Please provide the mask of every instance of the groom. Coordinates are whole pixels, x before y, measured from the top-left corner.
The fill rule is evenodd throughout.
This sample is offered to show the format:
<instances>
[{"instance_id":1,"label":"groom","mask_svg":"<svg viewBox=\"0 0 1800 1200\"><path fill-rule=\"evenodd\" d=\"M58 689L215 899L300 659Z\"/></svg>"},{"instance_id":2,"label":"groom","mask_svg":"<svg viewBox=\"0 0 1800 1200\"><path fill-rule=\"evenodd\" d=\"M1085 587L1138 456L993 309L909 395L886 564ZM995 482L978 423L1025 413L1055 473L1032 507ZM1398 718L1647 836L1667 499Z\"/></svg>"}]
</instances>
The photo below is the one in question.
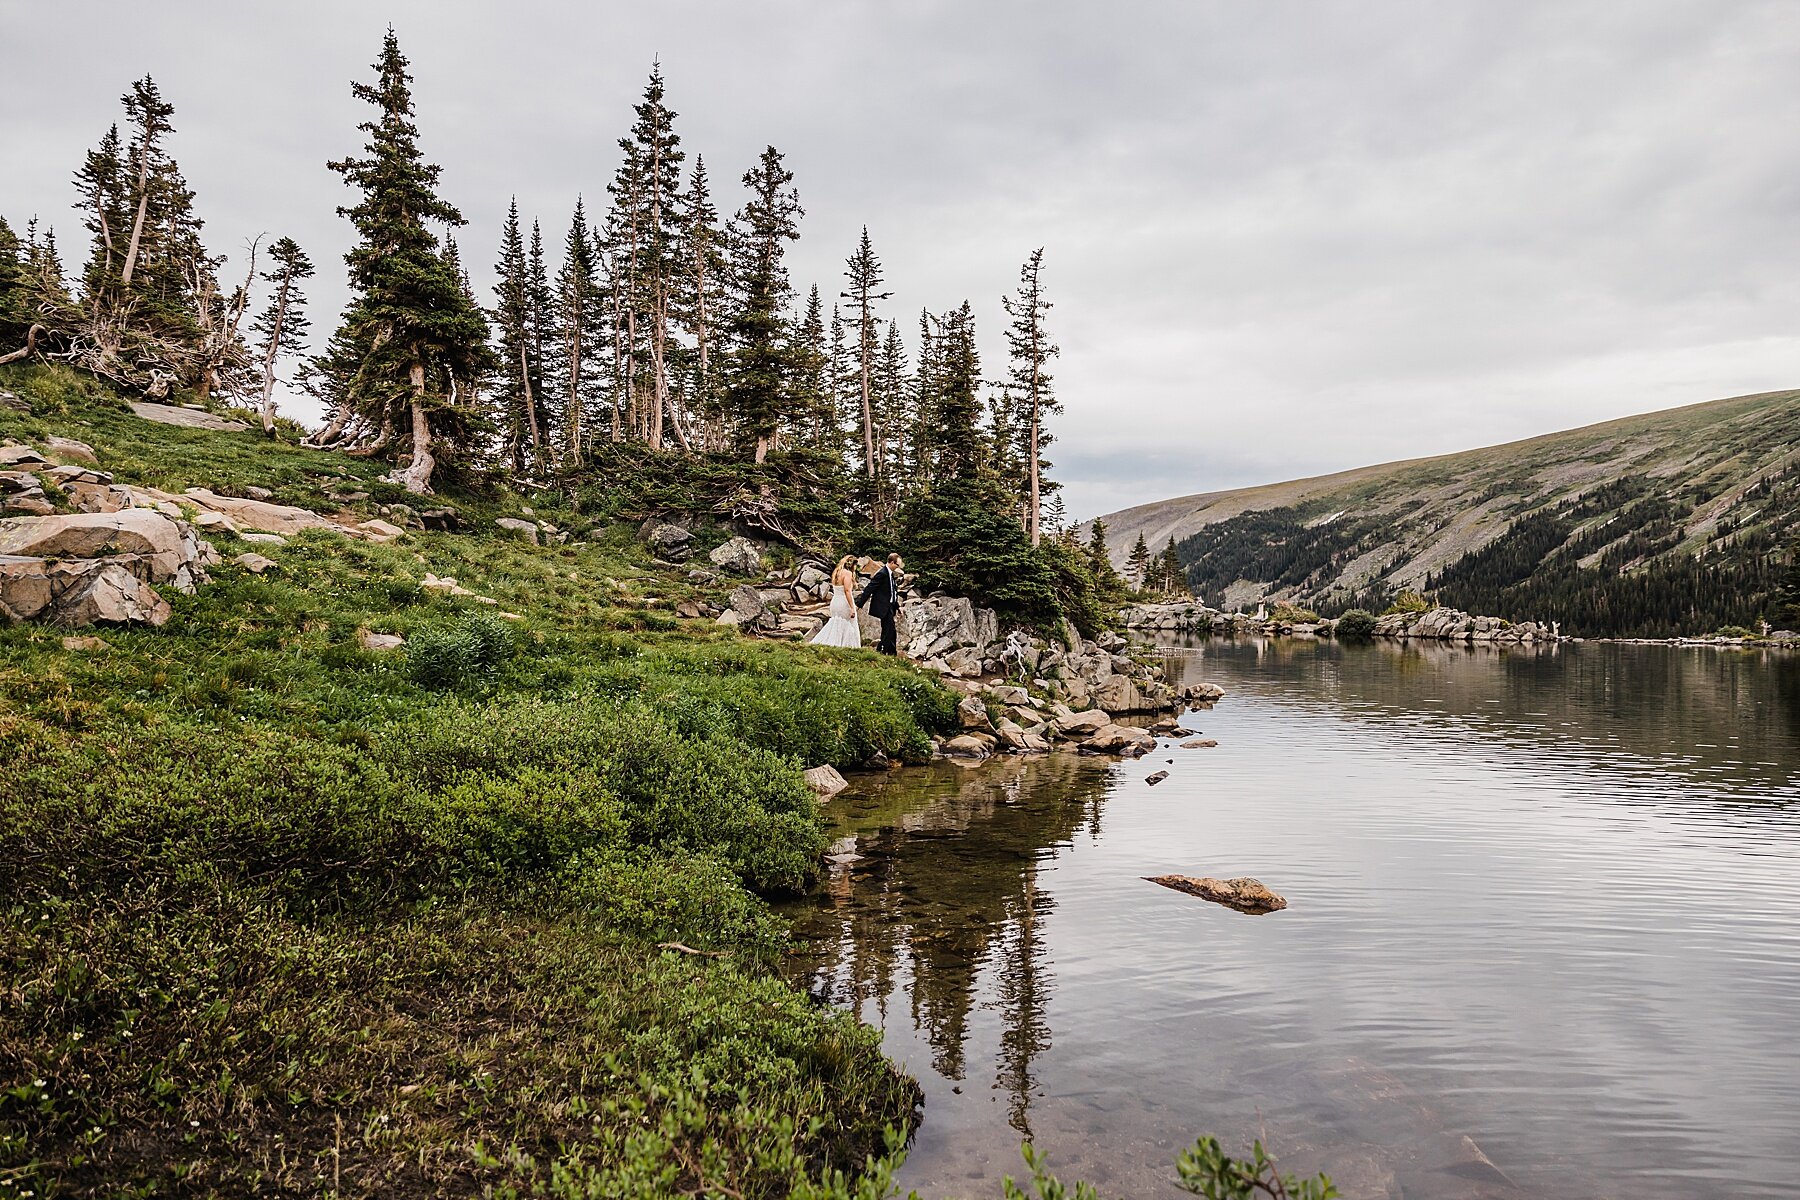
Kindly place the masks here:
<instances>
[{"instance_id":1,"label":"groom","mask_svg":"<svg viewBox=\"0 0 1800 1200\"><path fill-rule=\"evenodd\" d=\"M896 619L899 609L899 597L904 568L902 557L896 552L888 556L886 565L874 575L858 597L858 607L867 605L870 615L879 621L881 632L878 649L881 654L897 655L897 636Z\"/></svg>"}]
</instances>

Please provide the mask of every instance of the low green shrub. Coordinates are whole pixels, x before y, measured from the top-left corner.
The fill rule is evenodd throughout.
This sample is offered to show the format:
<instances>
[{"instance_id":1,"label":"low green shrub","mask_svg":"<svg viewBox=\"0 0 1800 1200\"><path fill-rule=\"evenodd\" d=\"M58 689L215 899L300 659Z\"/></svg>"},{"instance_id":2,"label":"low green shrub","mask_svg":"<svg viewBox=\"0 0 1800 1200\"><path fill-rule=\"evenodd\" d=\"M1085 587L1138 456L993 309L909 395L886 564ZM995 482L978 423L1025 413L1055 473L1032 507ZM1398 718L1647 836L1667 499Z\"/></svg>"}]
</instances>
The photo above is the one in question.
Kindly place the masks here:
<instances>
[{"instance_id":1,"label":"low green shrub","mask_svg":"<svg viewBox=\"0 0 1800 1200\"><path fill-rule=\"evenodd\" d=\"M1316 622L1320 619L1318 612L1286 602L1276 604L1269 617L1274 621L1295 624Z\"/></svg>"},{"instance_id":2,"label":"low green shrub","mask_svg":"<svg viewBox=\"0 0 1800 1200\"><path fill-rule=\"evenodd\" d=\"M1758 636L1755 631L1743 626L1735 625L1728 625L1717 629L1715 636L1722 638L1734 638L1741 639L1754 638Z\"/></svg>"},{"instance_id":3,"label":"low green shrub","mask_svg":"<svg viewBox=\"0 0 1800 1200\"><path fill-rule=\"evenodd\" d=\"M1345 612L1337 619L1334 630L1336 637L1346 640L1366 640L1373 637L1376 629L1377 617L1366 609L1354 608Z\"/></svg>"},{"instance_id":4,"label":"low green shrub","mask_svg":"<svg viewBox=\"0 0 1800 1200\"><path fill-rule=\"evenodd\" d=\"M1413 589L1405 589L1398 594L1384 611L1382 615L1421 613L1428 611L1434 606L1431 601Z\"/></svg>"},{"instance_id":5,"label":"low green shrub","mask_svg":"<svg viewBox=\"0 0 1800 1200\"><path fill-rule=\"evenodd\" d=\"M499 619L482 613L465 615L456 625L432 627L416 631L406 644L406 663L409 676L419 686L434 690L461 689L492 682L496 671L512 654L511 633Z\"/></svg>"}]
</instances>

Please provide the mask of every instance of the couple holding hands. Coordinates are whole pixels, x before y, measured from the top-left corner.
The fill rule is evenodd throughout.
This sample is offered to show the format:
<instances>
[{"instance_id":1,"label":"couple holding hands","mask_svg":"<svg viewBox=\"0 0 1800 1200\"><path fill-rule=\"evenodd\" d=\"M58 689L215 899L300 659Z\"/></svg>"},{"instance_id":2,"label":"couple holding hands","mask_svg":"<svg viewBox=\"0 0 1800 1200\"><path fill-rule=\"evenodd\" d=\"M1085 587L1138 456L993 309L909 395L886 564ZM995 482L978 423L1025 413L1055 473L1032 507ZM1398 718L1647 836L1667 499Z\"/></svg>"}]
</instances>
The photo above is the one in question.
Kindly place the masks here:
<instances>
[{"instance_id":1,"label":"couple holding hands","mask_svg":"<svg viewBox=\"0 0 1800 1200\"><path fill-rule=\"evenodd\" d=\"M879 621L881 632L878 651L892 656L898 652L896 623L904 577L904 563L898 552L888 555L886 564L876 571L859 596L852 597L857 577L855 556L846 555L839 560L832 573L829 618L823 628L810 639L810 644L847 648L861 648L862 641L857 609L866 603L871 616Z\"/></svg>"}]
</instances>

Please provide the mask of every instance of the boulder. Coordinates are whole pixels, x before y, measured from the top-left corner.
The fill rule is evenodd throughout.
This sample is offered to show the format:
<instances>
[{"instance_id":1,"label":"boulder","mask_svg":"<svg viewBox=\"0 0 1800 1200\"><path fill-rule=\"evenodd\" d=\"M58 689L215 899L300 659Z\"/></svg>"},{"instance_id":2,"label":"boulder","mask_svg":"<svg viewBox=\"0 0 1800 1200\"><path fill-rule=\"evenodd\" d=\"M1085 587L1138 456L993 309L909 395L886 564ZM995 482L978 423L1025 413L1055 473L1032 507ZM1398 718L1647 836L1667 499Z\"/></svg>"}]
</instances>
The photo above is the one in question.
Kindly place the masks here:
<instances>
[{"instance_id":1,"label":"boulder","mask_svg":"<svg viewBox=\"0 0 1800 1200\"><path fill-rule=\"evenodd\" d=\"M975 696L968 696L959 702L957 711L960 727L966 730L990 730L994 728L982 699Z\"/></svg>"},{"instance_id":2,"label":"boulder","mask_svg":"<svg viewBox=\"0 0 1800 1200\"><path fill-rule=\"evenodd\" d=\"M387 652L401 648L405 643L404 637L396 634L383 633L361 630L358 634L358 640L363 649L374 652Z\"/></svg>"},{"instance_id":3,"label":"boulder","mask_svg":"<svg viewBox=\"0 0 1800 1200\"><path fill-rule=\"evenodd\" d=\"M27 414L31 413L31 405L29 401L10 391L0 389L0 406L19 412Z\"/></svg>"},{"instance_id":4,"label":"boulder","mask_svg":"<svg viewBox=\"0 0 1800 1200\"><path fill-rule=\"evenodd\" d=\"M48 466L50 461L30 446L13 444L0 446L0 468L28 466Z\"/></svg>"},{"instance_id":5,"label":"boulder","mask_svg":"<svg viewBox=\"0 0 1800 1200\"><path fill-rule=\"evenodd\" d=\"M287 544L285 538L277 534L254 532L241 532L239 535L242 540L249 543L276 546L282 546Z\"/></svg>"},{"instance_id":6,"label":"boulder","mask_svg":"<svg viewBox=\"0 0 1800 1200\"><path fill-rule=\"evenodd\" d=\"M1210 704L1222 698L1225 694L1224 689L1217 685L1209 683L1187 685L1181 690L1180 699L1185 702Z\"/></svg>"},{"instance_id":7,"label":"boulder","mask_svg":"<svg viewBox=\"0 0 1800 1200\"><path fill-rule=\"evenodd\" d=\"M89 445L81 441L51 435L45 440L49 454L65 462L76 462L94 465L98 462L95 450Z\"/></svg>"},{"instance_id":8,"label":"boulder","mask_svg":"<svg viewBox=\"0 0 1800 1200\"><path fill-rule=\"evenodd\" d=\"M815 564L808 563L803 565L797 574L794 583L795 588L815 595L821 587L829 588L830 576Z\"/></svg>"},{"instance_id":9,"label":"boulder","mask_svg":"<svg viewBox=\"0 0 1800 1200\"><path fill-rule=\"evenodd\" d=\"M1207 738L1180 743L1180 748L1187 749L1213 748L1219 745L1216 739Z\"/></svg>"},{"instance_id":10,"label":"boulder","mask_svg":"<svg viewBox=\"0 0 1800 1200\"><path fill-rule=\"evenodd\" d=\"M217 416L204 410L182 406L148 402L131 402L130 407L135 414L143 419L158 423L228 432L245 431L250 427L242 422Z\"/></svg>"},{"instance_id":11,"label":"boulder","mask_svg":"<svg viewBox=\"0 0 1800 1200\"><path fill-rule=\"evenodd\" d=\"M101 638L89 635L64 636L61 640L61 646L65 651L76 652L96 652L110 649L110 644Z\"/></svg>"},{"instance_id":12,"label":"boulder","mask_svg":"<svg viewBox=\"0 0 1800 1200\"><path fill-rule=\"evenodd\" d=\"M692 552L691 542L692 534L687 530L672 523L653 521L646 523L647 528L640 531L641 539L655 557L670 562L680 563L687 560Z\"/></svg>"},{"instance_id":13,"label":"boulder","mask_svg":"<svg viewBox=\"0 0 1800 1200\"><path fill-rule=\"evenodd\" d=\"M360 524L358 528L364 535L367 540L378 543L392 542L404 535L404 529L385 520L375 519Z\"/></svg>"},{"instance_id":14,"label":"boulder","mask_svg":"<svg viewBox=\"0 0 1800 1200\"><path fill-rule=\"evenodd\" d=\"M0 513L15 515L28 515L47 516L54 515L57 510L40 488L33 488L6 495L0 499Z\"/></svg>"},{"instance_id":15,"label":"boulder","mask_svg":"<svg viewBox=\"0 0 1800 1200\"><path fill-rule=\"evenodd\" d=\"M168 603L122 562L91 558L78 564L56 564L60 567L78 566L80 570L67 588L57 597L54 618L58 623L77 627L100 623L117 624L142 623L157 626L164 624L173 613Z\"/></svg>"},{"instance_id":16,"label":"boulder","mask_svg":"<svg viewBox=\"0 0 1800 1200\"><path fill-rule=\"evenodd\" d=\"M236 523L223 513L208 511L197 514L193 522L194 527L208 533L237 533Z\"/></svg>"},{"instance_id":17,"label":"boulder","mask_svg":"<svg viewBox=\"0 0 1800 1200\"><path fill-rule=\"evenodd\" d=\"M942 752L948 757L959 758L985 759L990 756L992 743L987 739L971 734L963 734L945 741Z\"/></svg>"},{"instance_id":18,"label":"boulder","mask_svg":"<svg viewBox=\"0 0 1800 1200\"><path fill-rule=\"evenodd\" d=\"M732 609L725 609L716 619L717 624L735 628L744 625L744 619L740 613Z\"/></svg>"},{"instance_id":19,"label":"boulder","mask_svg":"<svg viewBox=\"0 0 1800 1200\"><path fill-rule=\"evenodd\" d=\"M275 504L256 499L220 496L205 488L188 488L179 499L207 511L222 513L230 517L239 528L290 536L308 528L338 528L334 522L319 514L300 507Z\"/></svg>"},{"instance_id":20,"label":"boulder","mask_svg":"<svg viewBox=\"0 0 1800 1200\"><path fill-rule=\"evenodd\" d=\"M739 625L752 626L769 618L769 611L759 590L747 584L740 584L731 591L728 600L729 610L737 615Z\"/></svg>"},{"instance_id":21,"label":"boulder","mask_svg":"<svg viewBox=\"0 0 1800 1200\"><path fill-rule=\"evenodd\" d=\"M728 573L748 576L756 574L762 570L762 556L756 545L746 538L739 536L732 538L712 551L708 557L715 566Z\"/></svg>"},{"instance_id":22,"label":"boulder","mask_svg":"<svg viewBox=\"0 0 1800 1200\"><path fill-rule=\"evenodd\" d=\"M168 583L186 592L205 579L203 567L208 556L216 560L216 552L195 537L189 527L150 509L128 509L120 512L23 517L0 521L0 554L51 559L121 558L142 566L134 572L147 583Z\"/></svg>"},{"instance_id":23,"label":"boulder","mask_svg":"<svg viewBox=\"0 0 1800 1200\"><path fill-rule=\"evenodd\" d=\"M533 522L511 517L502 517L495 520L496 526L506 532L526 539L534 545L540 544L540 540L538 526Z\"/></svg>"},{"instance_id":24,"label":"boulder","mask_svg":"<svg viewBox=\"0 0 1800 1200\"><path fill-rule=\"evenodd\" d=\"M1160 770L1146 777L1145 781L1147 785L1154 786L1163 781L1169 777L1169 772L1165 770Z\"/></svg>"},{"instance_id":25,"label":"boulder","mask_svg":"<svg viewBox=\"0 0 1800 1200\"><path fill-rule=\"evenodd\" d=\"M238 554L234 560L237 564L253 574L259 575L279 565L275 561L259 553L253 552Z\"/></svg>"},{"instance_id":26,"label":"boulder","mask_svg":"<svg viewBox=\"0 0 1800 1200\"><path fill-rule=\"evenodd\" d=\"M0 617L12 623L35 619L48 610L55 596L47 561L37 557L0 554Z\"/></svg>"},{"instance_id":27,"label":"boulder","mask_svg":"<svg viewBox=\"0 0 1800 1200\"><path fill-rule=\"evenodd\" d=\"M1054 722L1055 730L1062 736L1069 738L1078 738L1090 736L1111 723L1110 715L1102 709L1090 709L1085 711L1057 717Z\"/></svg>"},{"instance_id":28,"label":"boulder","mask_svg":"<svg viewBox=\"0 0 1800 1200\"><path fill-rule=\"evenodd\" d=\"M1153 883L1231 907L1242 912L1259 915L1287 908L1286 900L1254 878L1242 877L1224 880L1207 877L1198 878L1178 875L1143 877Z\"/></svg>"},{"instance_id":29,"label":"boulder","mask_svg":"<svg viewBox=\"0 0 1800 1200\"><path fill-rule=\"evenodd\" d=\"M1145 729L1108 723L1080 742L1080 749L1085 752L1115 754L1128 757L1136 757L1147 753L1155 748L1155 738Z\"/></svg>"},{"instance_id":30,"label":"boulder","mask_svg":"<svg viewBox=\"0 0 1800 1200\"><path fill-rule=\"evenodd\" d=\"M273 497L273 493L270 489L249 484L242 489L247 498L260 501L270 501Z\"/></svg>"},{"instance_id":31,"label":"boulder","mask_svg":"<svg viewBox=\"0 0 1800 1200\"><path fill-rule=\"evenodd\" d=\"M448 507L418 511L416 517L420 525L426 530L441 531L454 531L460 526L460 519L456 510Z\"/></svg>"},{"instance_id":32,"label":"boulder","mask_svg":"<svg viewBox=\"0 0 1800 1200\"><path fill-rule=\"evenodd\" d=\"M822 799L830 799L848 787L848 783L833 766L827 764L808 769L803 772L803 777L809 787Z\"/></svg>"},{"instance_id":33,"label":"boulder","mask_svg":"<svg viewBox=\"0 0 1800 1200\"><path fill-rule=\"evenodd\" d=\"M1160 706L1143 694L1134 680L1122 674L1112 674L1099 681L1090 693L1093 705L1112 713L1133 713L1153 711Z\"/></svg>"}]
</instances>

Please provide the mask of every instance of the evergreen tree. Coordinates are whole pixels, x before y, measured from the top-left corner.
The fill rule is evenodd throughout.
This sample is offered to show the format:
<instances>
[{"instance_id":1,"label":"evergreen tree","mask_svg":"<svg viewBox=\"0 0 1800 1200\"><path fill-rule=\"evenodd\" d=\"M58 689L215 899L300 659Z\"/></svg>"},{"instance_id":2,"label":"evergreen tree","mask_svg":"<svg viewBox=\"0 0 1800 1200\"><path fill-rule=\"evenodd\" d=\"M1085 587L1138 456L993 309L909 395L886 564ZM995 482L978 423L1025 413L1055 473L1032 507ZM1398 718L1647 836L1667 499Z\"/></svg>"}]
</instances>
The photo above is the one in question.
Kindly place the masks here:
<instances>
[{"instance_id":1,"label":"evergreen tree","mask_svg":"<svg viewBox=\"0 0 1800 1200\"><path fill-rule=\"evenodd\" d=\"M881 416L879 445L882 456L881 475L885 483L890 503L899 504L918 484L911 471L911 444L916 434L906 353L897 322L889 321L876 368L873 386L874 407Z\"/></svg>"},{"instance_id":2,"label":"evergreen tree","mask_svg":"<svg viewBox=\"0 0 1800 1200\"><path fill-rule=\"evenodd\" d=\"M930 471L937 476L962 477L975 474L986 466L989 459L981 432L980 369L973 314L967 301L942 317L929 386L920 405L927 415L921 430L929 447ZM921 376L926 375L922 361Z\"/></svg>"},{"instance_id":3,"label":"evergreen tree","mask_svg":"<svg viewBox=\"0 0 1800 1200\"><path fill-rule=\"evenodd\" d=\"M877 499L874 515L876 527L880 529L888 491L880 471L882 460L877 437L878 415L875 408L874 378L879 352L879 324L874 305L891 297L891 293L877 291L884 281L880 262L873 251L868 229L864 225L857 251L846 262L845 276L848 285L842 296L849 304L849 316L854 325L854 346L862 439L861 469L865 485Z\"/></svg>"},{"instance_id":4,"label":"evergreen tree","mask_svg":"<svg viewBox=\"0 0 1800 1200\"><path fill-rule=\"evenodd\" d=\"M263 372L258 405L265 435L273 437L275 406L273 394L282 359L298 356L311 326L305 310L304 281L313 276L314 266L299 245L290 238L283 237L269 248L273 266L261 276L273 289L267 305L252 327L259 338L255 352Z\"/></svg>"},{"instance_id":5,"label":"evergreen tree","mask_svg":"<svg viewBox=\"0 0 1800 1200\"><path fill-rule=\"evenodd\" d=\"M563 447L568 462L579 462L586 444L586 416L598 409L600 385L598 345L605 322L597 252L582 202L578 197L564 245L563 262L556 279L554 308L557 332L557 376L563 390L561 399Z\"/></svg>"},{"instance_id":6,"label":"evergreen tree","mask_svg":"<svg viewBox=\"0 0 1800 1200\"><path fill-rule=\"evenodd\" d=\"M0 353L8 352L15 344L24 341L34 320L30 305L26 248L4 217L0 215Z\"/></svg>"},{"instance_id":7,"label":"evergreen tree","mask_svg":"<svg viewBox=\"0 0 1800 1200\"><path fill-rule=\"evenodd\" d=\"M710 193L710 184L703 157L697 155L687 191L682 198L681 286L676 294L676 320L693 343L687 370L687 402L699 425L694 438L704 449L719 450L726 444L727 418L723 400L719 352L724 339L723 327L729 283L729 264L726 254L726 236Z\"/></svg>"},{"instance_id":8,"label":"evergreen tree","mask_svg":"<svg viewBox=\"0 0 1800 1200\"><path fill-rule=\"evenodd\" d=\"M541 468L555 459L556 442L552 427L559 422L560 415L554 412L559 391L554 350L557 339L555 327L555 296L550 285L539 222L534 218L527 259L527 288L528 338L531 350L528 359L537 371L531 387L534 409L532 416L534 427L541 431L543 446Z\"/></svg>"},{"instance_id":9,"label":"evergreen tree","mask_svg":"<svg viewBox=\"0 0 1800 1200\"><path fill-rule=\"evenodd\" d=\"M730 322L733 358L727 392L728 403L738 423L740 438L756 463L762 463L776 436L789 400L786 384L790 356L786 335L786 305L791 289L784 260L785 243L798 238L797 222L804 212L780 152L770 145L742 180L751 197L736 217L733 239L735 277L742 292Z\"/></svg>"},{"instance_id":10,"label":"evergreen tree","mask_svg":"<svg viewBox=\"0 0 1800 1200\"><path fill-rule=\"evenodd\" d=\"M1053 494L1047 504L1042 525L1043 530L1052 534L1063 534L1067 532L1065 504L1060 494Z\"/></svg>"},{"instance_id":11,"label":"evergreen tree","mask_svg":"<svg viewBox=\"0 0 1800 1200\"><path fill-rule=\"evenodd\" d=\"M795 442L837 457L842 455L836 396L831 377L831 362L819 289L816 284L810 290L803 318L796 330L792 350L792 434Z\"/></svg>"},{"instance_id":12,"label":"evergreen tree","mask_svg":"<svg viewBox=\"0 0 1800 1200\"><path fill-rule=\"evenodd\" d=\"M1045 428L1045 418L1063 410L1053 391L1053 380L1046 368L1050 360L1059 354L1059 348L1049 340L1044 328L1044 316L1053 305L1044 297L1041 276L1043 249L1034 250L1022 268L1017 296L1002 300L1011 322L1007 332L1011 361L1009 385L1021 409L1018 432L1021 441L1020 456L1028 473L1025 508L1032 545L1040 544L1042 512L1046 487L1044 452L1053 439Z\"/></svg>"},{"instance_id":13,"label":"evergreen tree","mask_svg":"<svg viewBox=\"0 0 1800 1200\"><path fill-rule=\"evenodd\" d=\"M1149 587L1150 579L1151 556L1144 536L1141 531L1127 558L1127 580L1135 590L1142 591Z\"/></svg>"},{"instance_id":14,"label":"evergreen tree","mask_svg":"<svg viewBox=\"0 0 1800 1200\"><path fill-rule=\"evenodd\" d=\"M543 373L535 357L537 342L534 326L531 276L515 198L511 202L503 230L495 291L498 302L492 314L498 346L499 380L495 393L506 459L514 473L524 473L528 463L541 470L544 457L543 432L537 420L540 407L535 394Z\"/></svg>"},{"instance_id":15,"label":"evergreen tree","mask_svg":"<svg viewBox=\"0 0 1800 1200\"><path fill-rule=\"evenodd\" d=\"M359 241L346 256L352 298L341 320L329 360L343 405L381 430L373 449L388 450L397 436L410 461L395 479L415 494L428 492L437 461L434 445L454 452L470 450L473 413L452 403L455 379L470 379L492 368L485 320L442 255L428 223L463 224L462 214L437 194L439 167L425 162L420 151L406 62L390 27L375 66L374 84L352 83L354 96L376 107L378 116L358 126L367 136L365 155L328 164L362 195L354 206L339 209L355 226Z\"/></svg>"},{"instance_id":16,"label":"evergreen tree","mask_svg":"<svg viewBox=\"0 0 1800 1200\"><path fill-rule=\"evenodd\" d=\"M608 190L613 202L607 223L608 284L615 302L613 336L621 342L615 356L621 370L625 419L633 435L660 449L669 423L684 446L689 443L679 414L672 410L670 378L671 325L686 266L679 258L686 234L681 169L685 156L672 125L676 114L666 106L660 64L654 64L641 101L634 106L635 120L629 135L619 141L623 159Z\"/></svg>"},{"instance_id":17,"label":"evergreen tree","mask_svg":"<svg viewBox=\"0 0 1800 1200\"><path fill-rule=\"evenodd\" d=\"M1159 558L1159 570L1161 578L1161 590L1167 594L1176 594L1189 591L1185 578L1185 572L1175 545L1175 541L1172 534Z\"/></svg>"},{"instance_id":18,"label":"evergreen tree","mask_svg":"<svg viewBox=\"0 0 1800 1200\"><path fill-rule=\"evenodd\" d=\"M1778 616L1785 621L1800 625L1800 534L1796 534L1789 542L1787 548L1787 561L1775 596Z\"/></svg>"}]
</instances>

